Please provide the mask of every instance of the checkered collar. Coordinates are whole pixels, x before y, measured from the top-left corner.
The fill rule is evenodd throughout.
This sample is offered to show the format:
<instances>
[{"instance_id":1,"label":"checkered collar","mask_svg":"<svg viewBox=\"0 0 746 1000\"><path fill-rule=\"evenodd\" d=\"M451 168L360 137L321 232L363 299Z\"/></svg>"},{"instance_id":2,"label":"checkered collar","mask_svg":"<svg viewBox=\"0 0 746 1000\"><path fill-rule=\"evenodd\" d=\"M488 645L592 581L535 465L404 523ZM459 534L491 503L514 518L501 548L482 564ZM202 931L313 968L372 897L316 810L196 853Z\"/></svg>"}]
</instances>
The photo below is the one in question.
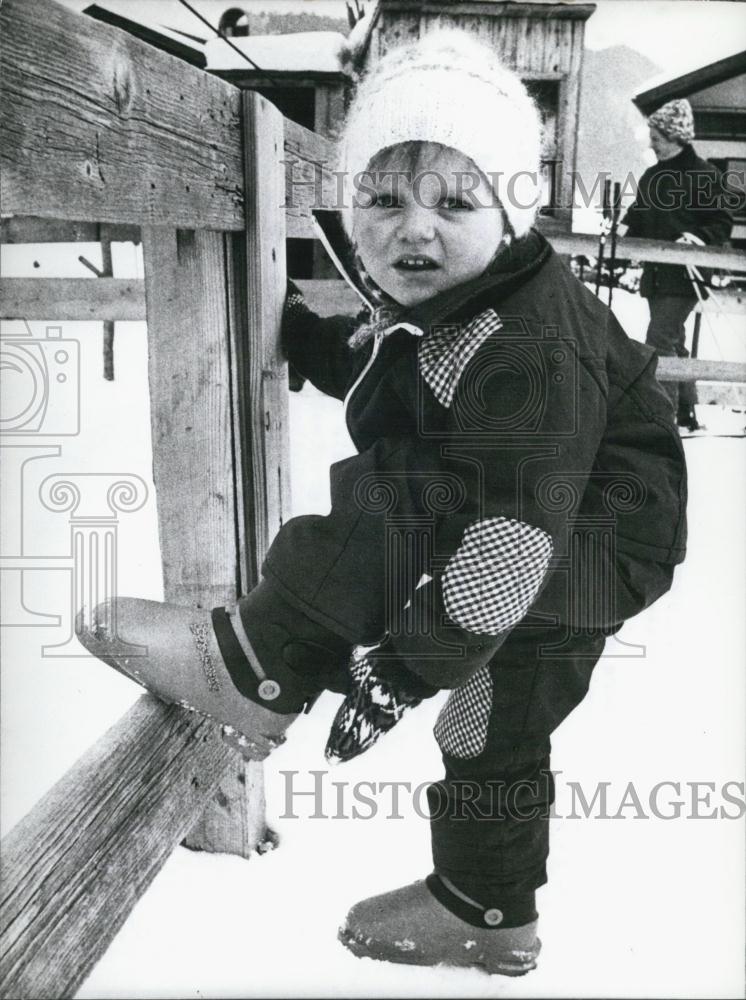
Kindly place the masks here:
<instances>
[{"instance_id":1,"label":"checkered collar","mask_svg":"<svg viewBox=\"0 0 746 1000\"><path fill-rule=\"evenodd\" d=\"M418 361L420 373L442 406L450 408L461 376L469 362L484 341L502 328L502 321L493 308L487 308L465 324L434 325L419 344Z\"/></svg>"}]
</instances>

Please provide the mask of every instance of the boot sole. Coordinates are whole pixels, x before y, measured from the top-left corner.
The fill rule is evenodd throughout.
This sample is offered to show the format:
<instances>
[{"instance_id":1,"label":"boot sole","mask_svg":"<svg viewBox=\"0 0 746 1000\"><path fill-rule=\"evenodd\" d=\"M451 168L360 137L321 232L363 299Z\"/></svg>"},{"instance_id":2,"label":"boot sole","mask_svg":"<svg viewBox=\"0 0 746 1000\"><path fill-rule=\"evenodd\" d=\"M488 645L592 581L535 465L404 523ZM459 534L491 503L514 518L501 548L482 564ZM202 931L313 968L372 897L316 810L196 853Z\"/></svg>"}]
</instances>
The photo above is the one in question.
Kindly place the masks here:
<instances>
[{"instance_id":1,"label":"boot sole","mask_svg":"<svg viewBox=\"0 0 746 1000\"><path fill-rule=\"evenodd\" d=\"M149 694L167 705L176 706L210 721L220 726L222 741L243 758L246 762L263 762L273 750L285 740L279 741L273 746L266 749L257 745L255 741L250 738L215 716L189 705L185 700L175 700L150 689L143 681L110 658L98 658L141 687Z\"/></svg>"},{"instance_id":2,"label":"boot sole","mask_svg":"<svg viewBox=\"0 0 746 1000\"><path fill-rule=\"evenodd\" d=\"M436 960L431 960L413 950L394 951L382 946L378 948L372 939L362 940L351 932L344 928L339 928L338 940L357 957L402 964L425 966L442 966L456 968L470 968L487 973L515 977L524 975L536 968L538 954L541 948L541 941L537 938L534 947L529 951L517 953L513 952L500 959L494 958L483 961L471 961L448 957Z\"/></svg>"},{"instance_id":3,"label":"boot sole","mask_svg":"<svg viewBox=\"0 0 746 1000\"><path fill-rule=\"evenodd\" d=\"M135 683L165 704L177 706L220 725L222 740L246 761L264 761L274 749L285 741L284 733L273 736L258 734L251 736L243 732L236 721L227 721L222 712L206 707L192 705L188 700L173 693L162 690L158 681L151 683L146 671L137 670L137 660L131 663L127 655L115 656L107 655L108 633L104 628L100 634L92 629L89 634L79 617L76 621L76 633L81 643L95 657ZM125 599L131 603L138 603L136 599ZM153 602L138 602L147 606Z\"/></svg>"}]
</instances>

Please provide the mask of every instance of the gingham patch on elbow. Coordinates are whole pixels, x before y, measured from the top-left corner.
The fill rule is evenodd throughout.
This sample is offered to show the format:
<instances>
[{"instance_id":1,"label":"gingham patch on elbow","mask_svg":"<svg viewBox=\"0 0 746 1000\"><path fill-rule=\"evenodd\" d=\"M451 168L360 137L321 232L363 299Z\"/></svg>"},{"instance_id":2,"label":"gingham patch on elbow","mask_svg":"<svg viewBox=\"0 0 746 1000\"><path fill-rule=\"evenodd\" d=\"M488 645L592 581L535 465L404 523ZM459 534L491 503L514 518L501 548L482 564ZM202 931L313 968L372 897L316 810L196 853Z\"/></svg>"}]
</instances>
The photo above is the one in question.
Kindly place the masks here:
<instances>
[{"instance_id":1,"label":"gingham patch on elbow","mask_svg":"<svg viewBox=\"0 0 746 1000\"><path fill-rule=\"evenodd\" d=\"M493 684L489 668L485 666L479 670L464 684L452 692L438 716L433 731L441 751L459 758L471 758L480 754L485 746L492 703Z\"/></svg>"},{"instance_id":2,"label":"gingham patch on elbow","mask_svg":"<svg viewBox=\"0 0 746 1000\"><path fill-rule=\"evenodd\" d=\"M540 528L518 521L496 516L476 522L467 528L461 545L447 565L442 583L445 608L450 618L464 629L485 634L497 635L517 624L526 613L534 599L544 578L553 548L550 536Z\"/></svg>"}]
</instances>

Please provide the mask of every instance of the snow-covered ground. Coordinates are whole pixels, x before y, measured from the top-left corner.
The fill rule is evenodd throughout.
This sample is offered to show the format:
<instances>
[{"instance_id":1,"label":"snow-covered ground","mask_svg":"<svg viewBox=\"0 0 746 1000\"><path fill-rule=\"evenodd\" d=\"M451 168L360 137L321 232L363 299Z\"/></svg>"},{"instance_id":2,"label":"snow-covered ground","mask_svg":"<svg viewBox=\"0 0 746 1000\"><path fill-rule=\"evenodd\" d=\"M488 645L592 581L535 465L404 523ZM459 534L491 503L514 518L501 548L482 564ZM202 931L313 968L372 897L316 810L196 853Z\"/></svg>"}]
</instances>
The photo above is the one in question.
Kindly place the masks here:
<instances>
[{"instance_id":1,"label":"snow-covered ground","mask_svg":"<svg viewBox=\"0 0 746 1000\"><path fill-rule=\"evenodd\" d=\"M460 997L742 997L743 991L744 891L744 823L735 819L743 797L746 703L744 592L746 482L743 439L699 438L685 442L690 471L690 551L671 592L649 611L628 624L596 671L590 694L555 736L553 765L559 774L548 885L539 891L543 951L536 971L517 981L449 969L421 969L356 959L336 941L336 928L353 902L425 875L429 870L429 833L419 798L400 788L397 812L388 782L408 782L412 790L442 774L431 729L442 697L420 707L372 752L328 773L321 752L339 697L328 695L290 731L292 738L266 764L268 814L282 841L278 851L248 861L176 850L81 990L79 997L427 996ZM65 572L27 574L26 606L64 616L60 628L19 627L2 629L2 829L9 829L97 737L123 713L140 691L120 676L87 659L41 657L40 646L63 640L70 626ZM64 555L69 540L66 516L34 505L40 482L52 472L128 472L150 481L145 328L140 324L117 324L116 382L106 383L100 378L100 326L77 324L64 334L81 342L82 429L79 436L58 441L62 452L26 464L23 497L6 449L2 484L4 520L8 533L25 517L27 555ZM308 389L292 398L293 482L297 513L327 509L327 464L349 452L339 404ZM120 592L158 598L161 590L153 485L145 507L120 519ZM607 818L573 818L573 788L580 787L589 801L600 782L607 782ZM742 357L742 344L719 323L718 343L703 331L702 357ZM628 331L643 338L645 306L632 296L615 294L615 305ZM746 416L715 406L701 412L704 422L738 432ZM363 790L376 804L372 818L349 818L357 782L378 783ZM319 779L322 798L287 796L311 788ZM17 540L8 535L2 552L17 552Z\"/></svg>"}]
</instances>

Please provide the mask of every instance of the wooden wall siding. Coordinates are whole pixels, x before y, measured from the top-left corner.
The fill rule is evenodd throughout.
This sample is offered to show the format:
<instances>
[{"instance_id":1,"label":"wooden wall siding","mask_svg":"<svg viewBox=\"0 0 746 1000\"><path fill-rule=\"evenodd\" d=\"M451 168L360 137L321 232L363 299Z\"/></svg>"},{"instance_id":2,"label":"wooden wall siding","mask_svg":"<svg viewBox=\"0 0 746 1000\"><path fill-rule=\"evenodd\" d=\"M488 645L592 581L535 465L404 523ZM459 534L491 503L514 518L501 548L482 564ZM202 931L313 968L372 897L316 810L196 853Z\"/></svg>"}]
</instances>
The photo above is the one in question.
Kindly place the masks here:
<instances>
[{"instance_id":1,"label":"wooden wall siding","mask_svg":"<svg viewBox=\"0 0 746 1000\"><path fill-rule=\"evenodd\" d=\"M415 41L420 37L421 25L421 17L415 13L393 13L384 9L380 15L378 23L374 29L368 56L366 61L368 65L372 65L392 48Z\"/></svg>"},{"instance_id":2,"label":"wooden wall siding","mask_svg":"<svg viewBox=\"0 0 746 1000\"><path fill-rule=\"evenodd\" d=\"M431 13L402 13L383 10L372 40L378 45L373 52L373 59L377 59L392 47L414 40L436 27L463 29L494 47L503 61L518 72L546 73L550 74L570 72L575 60L575 50L579 38L581 47L585 22L567 19L540 19L528 17L494 17L472 14L446 13L435 15Z\"/></svg>"},{"instance_id":3,"label":"wooden wall siding","mask_svg":"<svg viewBox=\"0 0 746 1000\"><path fill-rule=\"evenodd\" d=\"M338 199L337 180L334 175L336 156L333 142L324 136L310 131L288 119L284 119L284 142L285 190L284 194L286 233L287 237L308 237L313 235L310 225L311 209L315 207L335 207ZM282 193L277 204L283 205Z\"/></svg>"},{"instance_id":4,"label":"wooden wall siding","mask_svg":"<svg viewBox=\"0 0 746 1000\"><path fill-rule=\"evenodd\" d=\"M316 92L314 131L332 140L337 136L344 117L344 100L345 88L343 84L331 84L321 83L316 85Z\"/></svg>"},{"instance_id":5,"label":"wooden wall siding","mask_svg":"<svg viewBox=\"0 0 746 1000\"><path fill-rule=\"evenodd\" d=\"M242 166L238 121L240 92L229 84L161 52L156 59L152 47L119 30L73 12L51 0L6 0L0 9L0 30L4 43L3 87L5 98L0 109L2 135L2 213L93 221L131 222L226 230L243 227Z\"/></svg>"},{"instance_id":6,"label":"wooden wall siding","mask_svg":"<svg viewBox=\"0 0 746 1000\"><path fill-rule=\"evenodd\" d=\"M471 4L464 4L456 10L438 13L425 7L418 12L405 9L383 9L372 36L368 62L372 64L392 47L411 41L438 27L463 29L494 49L502 61L525 79L554 79L559 81L559 93L556 146L551 157L558 160L556 199L560 205L552 220L546 220L546 225L558 224L569 229L573 191L572 173L576 163L576 138L579 91L585 24L583 18L515 16L509 13L492 16Z\"/></svg>"}]
</instances>

